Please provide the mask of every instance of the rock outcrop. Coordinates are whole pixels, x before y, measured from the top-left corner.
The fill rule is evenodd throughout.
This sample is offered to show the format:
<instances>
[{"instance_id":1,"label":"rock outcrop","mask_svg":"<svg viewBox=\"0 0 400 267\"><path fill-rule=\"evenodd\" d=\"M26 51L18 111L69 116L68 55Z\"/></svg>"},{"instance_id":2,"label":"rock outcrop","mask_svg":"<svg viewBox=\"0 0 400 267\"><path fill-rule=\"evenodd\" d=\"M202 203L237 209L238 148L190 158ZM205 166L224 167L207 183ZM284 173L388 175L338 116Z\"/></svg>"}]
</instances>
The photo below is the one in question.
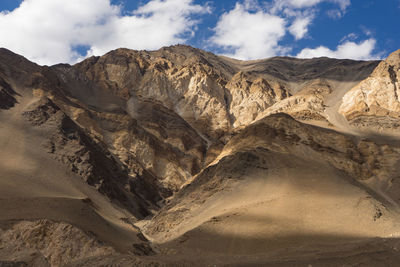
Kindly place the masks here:
<instances>
[{"instance_id":1,"label":"rock outcrop","mask_svg":"<svg viewBox=\"0 0 400 267\"><path fill-rule=\"evenodd\" d=\"M399 80L400 74L400 49L390 55L387 59L381 62L370 76L361 82L344 96L340 111L350 122L358 126L382 128L396 128L400 127L399 114L400 116L400 102L399 98L400 90L400 84Z\"/></svg>"},{"instance_id":2,"label":"rock outcrop","mask_svg":"<svg viewBox=\"0 0 400 267\"><path fill-rule=\"evenodd\" d=\"M54 155L54 158L66 165L70 170L78 175L88 184L94 187L100 192L129 210L138 217L145 217L149 215L148 211L152 206L162 199L156 187L153 183L156 183L153 177L137 164L137 165L129 171L137 175L131 178L124 166L116 160L103 143L93 141L85 131L81 128L54 104L51 100L46 97L42 97L28 106L22 114L30 123L37 127L48 128L51 132L46 142L41 145L48 153Z\"/></svg>"}]
</instances>

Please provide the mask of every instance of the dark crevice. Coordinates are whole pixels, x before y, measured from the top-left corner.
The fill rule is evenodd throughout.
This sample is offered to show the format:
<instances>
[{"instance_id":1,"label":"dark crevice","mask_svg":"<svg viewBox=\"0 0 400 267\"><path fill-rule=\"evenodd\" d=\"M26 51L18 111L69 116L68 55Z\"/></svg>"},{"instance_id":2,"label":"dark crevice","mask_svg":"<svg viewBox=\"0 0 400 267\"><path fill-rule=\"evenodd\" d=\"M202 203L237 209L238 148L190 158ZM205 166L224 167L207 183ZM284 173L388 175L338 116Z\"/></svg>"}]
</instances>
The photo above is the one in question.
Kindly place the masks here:
<instances>
[{"instance_id":1,"label":"dark crevice","mask_svg":"<svg viewBox=\"0 0 400 267\"><path fill-rule=\"evenodd\" d=\"M396 84L398 81L396 72L394 71L394 67L395 66L391 65L388 70L389 72L390 78L394 86L394 92L396 100L400 101L399 100L398 94L397 91L397 86Z\"/></svg>"}]
</instances>

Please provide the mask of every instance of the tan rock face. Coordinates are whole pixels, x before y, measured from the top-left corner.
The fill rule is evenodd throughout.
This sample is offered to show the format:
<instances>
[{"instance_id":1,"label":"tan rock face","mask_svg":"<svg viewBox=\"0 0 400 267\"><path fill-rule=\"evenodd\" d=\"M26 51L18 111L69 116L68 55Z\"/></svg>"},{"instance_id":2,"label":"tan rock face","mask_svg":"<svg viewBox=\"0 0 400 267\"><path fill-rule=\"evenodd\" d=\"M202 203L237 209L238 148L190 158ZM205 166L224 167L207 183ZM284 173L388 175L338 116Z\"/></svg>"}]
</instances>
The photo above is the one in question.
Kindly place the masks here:
<instances>
[{"instance_id":1,"label":"tan rock face","mask_svg":"<svg viewBox=\"0 0 400 267\"><path fill-rule=\"evenodd\" d=\"M92 135L109 145L122 162L126 162L130 169L136 169L130 162L137 162L144 168L157 176L161 188L167 192L175 191L203 166L207 146L235 127L251 123L259 112L263 111L273 104L289 95L288 91L279 83L275 81L269 82L262 78L252 77L243 73L238 73L228 82L233 71L229 68L212 66L210 61L216 60L214 55L207 58L197 51L190 51L186 54L188 48L184 47L184 53L169 53L168 50L154 53L132 51L121 49L112 52L100 58L91 58L69 69L63 70L62 78L78 100L82 111L72 110L68 104L63 105L79 124L91 131ZM118 101L125 102L127 115L117 115L112 107ZM112 113L97 112L83 105L89 99L97 99L92 103L101 109L107 109ZM69 85L75 83L82 89L78 91ZM111 101L115 97L119 98Z\"/></svg>"},{"instance_id":2,"label":"tan rock face","mask_svg":"<svg viewBox=\"0 0 400 267\"><path fill-rule=\"evenodd\" d=\"M262 78L255 78L243 72L239 72L232 77L232 78L226 86L229 91L231 98L229 108L233 123L233 127L244 126L249 124L255 120L258 115L274 104L290 96L290 94L284 86L273 80L271 84L266 80Z\"/></svg>"},{"instance_id":3,"label":"tan rock face","mask_svg":"<svg viewBox=\"0 0 400 267\"><path fill-rule=\"evenodd\" d=\"M16 224L6 231L0 231L0 244L4 250L9 251L9 255L18 251L22 254L22 252L27 251L32 255L36 252L43 255L49 263L43 266L61 266L83 258L101 256L115 253L114 249L101 243L100 241L96 240L95 236L91 236L78 229L70 224L53 222L46 220L38 220L33 222L25 221Z\"/></svg>"},{"instance_id":4,"label":"tan rock face","mask_svg":"<svg viewBox=\"0 0 400 267\"><path fill-rule=\"evenodd\" d=\"M42 68L8 52L2 54L3 61L12 66L16 81L22 81L25 86L43 91L45 95L94 140L105 145L107 150L114 155L133 181L148 179L148 183L156 186L166 197L179 190L180 186L189 180L217 155L232 130L249 125L255 121L274 113L284 112L302 120L326 121L324 113L326 99L336 88L331 81L345 75L345 79L357 78L362 74L346 77L346 70L372 68L374 63L354 62L326 59L307 60L303 61L289 58L275 58L261 61L245 62L234 61L186 46L174 46L151 52L120 49L111 52L101 57L92 57L74 66L62 65ZM2 89L5 100L12 105L14 97ZM25 72L18 69L28 68Z\"/></svg>"},{"instance_id":5,"label":"tan rock face","mask_svg":"<svg viewBox=\"0 0 400 267\"><path fill-rule=\"evenodd\" d=\"M316 79L318 80L313 80L302 85L302 89L294 95L277 102L268 109L258 114L257 118L260 119L271 114L281 113L285 113L290 115L297 119L304 120L314 120L325 121L326 119L324 114L325 106L325 99L328 95L332 93L332 88L330 84L326 80L322 79Z\"/></svg>"},{"instance_id":6,"label":"tan rock face","mask_svg":"<svg viewBox=\"0 0 400 267\"><path fill-rule=\"evenodd\" d=\"M209 64L204 58L193 53L189 55L179 55L169 54L167 50L159 56L145 52L138 52L121 49L112 52L97 60L82 63L76 67L85 70L87 79L95 81L96 85L101 87L113 94L128 100L131 96L159 102L176 113L205 135L210 134L212 138L216 138L229 129L230 125L229 115L226 109L224 86L226 82Z\"/></svg>"},{"instance_id":7,"label":"tan rock face","mask_svg":"<svg viewBox=\"0 0 400 267\"><path fill-rule=\"evenodd\" d=\"M49 68L30 67L35 71L26 80L30 87L42 89L75 122L84 129L98 142L105 143L110 152L124 165L133 179L145 170L149 173L148 178L168 195L176 191L205 165L206 159L215 152L207 153L207 147L219 147L230 131L238 127L244 127L265 116L276 113L285 112L299 119L324 121L325 98L331 94L335 89L327 79L335 79L345 72L342 61L323 59L302 62L295 59L274 59L252 63L234 62L185 46L175 46L152 52L118 49L98 58L94 57L86 60L74 66L60 65ZM359 65L363 66L368 64L353 62L347 68L355 68ZM320 66L330 63L329 74ZM304 67L306 74L300 72Z\"/></svg>"},{"instance_id":8,"label":"tan rock face","mask_svg":"<svg viewBox=\"0 0 400 267\"><path fill-rule=\"evenodd\" d=\"M343 97L343 102L340 108L340 112L350 121L357 121L360 117L364 117L368 126L368 120L373 124L374 117L385 117L398 118L400 114L400 104L399 100L400 88L400 84L399 80L400 74L400 49L390 55L385 61L381 62L371 75L365 80L361 82Z\"/></svg>"}]
</instances>

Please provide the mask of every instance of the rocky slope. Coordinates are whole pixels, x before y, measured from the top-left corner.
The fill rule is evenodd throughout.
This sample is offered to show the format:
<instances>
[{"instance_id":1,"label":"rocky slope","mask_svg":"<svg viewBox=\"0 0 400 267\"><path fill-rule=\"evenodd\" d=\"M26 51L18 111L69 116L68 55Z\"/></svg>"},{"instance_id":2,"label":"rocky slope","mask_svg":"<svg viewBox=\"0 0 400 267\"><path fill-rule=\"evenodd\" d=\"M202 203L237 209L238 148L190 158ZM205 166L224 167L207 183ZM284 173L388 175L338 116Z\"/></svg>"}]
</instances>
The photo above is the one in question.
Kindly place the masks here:
<instances>
[{"instance_id":1,"label":"rocky slope","mask_svg":"<svg viewBox=\"0 0 400 267\"><path fill-rule=\"evenodd\" d=\"M386 145L380 146L366 140L360 141L333 131L303 124L284 114L276 114L265 118L236 133L226 145L218 158L195 177L193 181L182 189L171 202L167 205L150 221L142 226L149 238L155 242L175 246L189 254L202 258L212 250L216 257L224 261L230 261L229 257L236 256L234 261L241 261L241 257L265 260L285 248L287 258L299 253L297 247L311 247L319 243L329 247L357 240L378 237L394 237L399 231L398 199L399 186L397 165L400 154L400 148L392 148ZM391 188L392 193L379 191L382 188ZM379 182L380 188L375 188L371 184ZM271 244L271 239L282 239ZM263 255L268 250L268 256Z\"/></svg>"},{"instance_id":2,"label":"rocky slope","mask_svg":"<svg viewBox=\"0 0 400 267\"><path fill-rule=\"evenodd\" d=\"M303 264L362 264L361 252L370 260L380 262L377 255L385 255L387 266L396 261L397 236L400 232L399 205L400 180L398 176L400 147L397 136L387 136L387 128L397 128L396 107L400 58L397 51L385 61L358 61L321 58L303 60L279 57L254 61L237 61L186 46L179 45L152 51L114 50L101 57L93 57L74 65L39 66L5 49L0 49L0 227L0 264L92 266L97 265L193 265L207 258L206 264L264 264L286 266L288 262ZM372 126L383 130L372 135L359 130L359 125Z\"/></svg>"},{"instance_id":3,"label":"rocky slope","mask_svg":"<svg viewBox=\"0 0 400 267\"><path fill-rule=\"evenodd\" d=\"M397 129L400 125L399 121L400 109L399 95L400 91L400 83L398 77L400 77L400 49L390 55L386 60L381 62L370 76L355 87L344 96L342 105L340 107L340 112L353 124L357 126L367 127L388 128Z\"/></svg>"}]
</instances>

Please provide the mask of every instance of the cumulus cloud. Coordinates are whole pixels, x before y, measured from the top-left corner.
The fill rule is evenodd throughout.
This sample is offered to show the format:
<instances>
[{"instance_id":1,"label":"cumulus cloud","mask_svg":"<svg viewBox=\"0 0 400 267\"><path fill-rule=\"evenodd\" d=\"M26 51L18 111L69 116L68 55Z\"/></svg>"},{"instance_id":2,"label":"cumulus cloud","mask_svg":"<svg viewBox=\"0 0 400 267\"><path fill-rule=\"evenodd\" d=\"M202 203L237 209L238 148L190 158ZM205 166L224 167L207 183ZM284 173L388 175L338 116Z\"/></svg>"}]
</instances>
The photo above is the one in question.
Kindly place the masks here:
<instances>
[{"instance_id":1,"label":"cumulus cloud","mask_svg":"<svg viewBox=\"0 0 400 267\"><path fill-rule=\"evenodd\" d=\"M185 42L194 36L199 22L199 15L210 13L209 4L195 4L193 0L148 0L132 12L125 12L122 6L114 5L108 0L23 0L20 6L12 11L0 12L0 47L6 47L40 64L53 64L63 62L74 63L86 56L104 54L110 50L122 47L134 49L157 49L162 46ZM282 40L290 33L296 41L308 36L309 29L318 11L317 5L323 2L331 3L333 16L339 17L344 14L351 3L350 0L274 0L267 2L255 0L244 0L236 3L235 7L221 15L209 40L212 46L226 55L241 59L255 59L287 54L292 50L289 44L282 45ZM353 37L350 35L341 40L340 45L334 50L321 46L313 49L309 48L304 49L297 55L301 57L325 56L336 57L346 57L359 59L374 58L372 52L375 46L375 40L370 36L363 42L357 43ZM82 47L88 52L84 55L80 54L77 49Z\"/></svg>"},{"instance_id":2,"label":"cumulus cloud","mask_svg":"<svg viewBox=\"0 0 400 267\"><path fill-rule=\"evenodd\" d=\"M250 10L243 4L237 3L234 9L222 15L215 28L215 35L210 39L213 43L224 48L227 51L232 51L226 55L241 59L254 59L274 56L283 52L283 48L277 44L282 39L285 34L285 20L281 17L269 14L260 9L255 12Z\"/></svg>"},{"instance_id":3,"label":"cumulus cloud","mask_svg":"<svg viewBox=\"0 0 400 267\"><path fill-rule=\"evenodd\" d=\"M282 45L281 42L288 32L290 33L296 41L306 37L313 20L316 16L318 10L316 6L323 2L331 3L343 15L347 8L351 4L350 0L274 0L270 2L263 2L262 7L257 0L244 0L246 1L236 3L234 9L224 13L219 19L215 28L214 27L215 34L210 40L215 46L222 48L223 54L241 59L252 59L269 57L279 55L284 55L291 51L291 45Z\"/></svg>"},{"instance_id":4,"label":"cumulus cloud","mask_svg":"<svg viewBox=\"0 0 400 267\"><path fill-rule=\"evenodd\" d=\"M296 57L303 58L326 57L346 59L349 58L358 60L362 60L375 59L379 57L373 54L376 43L376 39L371 38L358 43L351 41L346 41L342 43L334 50L332 50L326 47L322 46L313 49L309 48L303 49Z\"/></svg>"},{"instance_id":5,"label":"cumulus cloud","mask_svg":"<svg viewBox=\"0 0 400 267\"><path fill-rule=\"evenodd\" d=\"M112 5L109 0L24 0L19 7L11 12L0 12L0 46L8 48L40 64L51 64L65 62L74 63L81 57L75 48L81 46L89 47L89 55L100 55L112 49L123 47L135 49L156 49L164 45L169 45L183 42L193 35L193 29L196 23L192 15L210 12L208 7L194 4L192 0L152 0L128 15L122 15L121 6Z\"/></svg>"},{"instance_id":6,"label":"cumulus cloud","mask_svg":"<svg viewBox=\"0 0 400 267\"><path fill-rule=\"evenodd\" d=\"M290 34L294 37L296 41L306 37L310 26L317 13L315 6L323 0L276 0L271 3L267 4L267 8L271 11L269 12L273 14L284 18L288 25L291 25L287 29Z\"/></svg>"},{"instance_id":7,"label":"cumulus cloud","mask_svg":"<svg viewBox=\"0 0 400 267\"><path fill-rule=\"evenodd\" d=\"M312 20L312 17L299 17L298 19L297 17L289 28L289 32L294 36L296 40L302 39L307 33L308 32L308 28Z\"/></svg>"}]
</instances>

